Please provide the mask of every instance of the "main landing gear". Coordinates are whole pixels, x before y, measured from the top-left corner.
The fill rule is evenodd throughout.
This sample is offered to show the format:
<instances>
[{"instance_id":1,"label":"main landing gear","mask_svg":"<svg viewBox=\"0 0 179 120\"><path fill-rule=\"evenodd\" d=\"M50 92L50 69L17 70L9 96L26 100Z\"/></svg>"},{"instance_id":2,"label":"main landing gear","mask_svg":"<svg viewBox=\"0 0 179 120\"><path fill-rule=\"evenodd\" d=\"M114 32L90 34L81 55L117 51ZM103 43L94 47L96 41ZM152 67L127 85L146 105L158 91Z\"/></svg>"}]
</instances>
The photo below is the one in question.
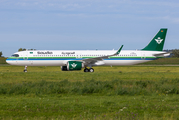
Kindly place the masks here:
<instances>
[{"instance_id":1,"label":"main landing gear","mask_svg":"<svg viewBox=\"0 0 179 120\"><path fill-rule=\"evenodd\" d=\"M92 68L89 69L85 67L84 72L94 72L94 69Z\"/></svg>"},{"instance_id":2,"label":"main landing gear","mask_svg":"<svg viewBox=\"0 0 179 120\"><path fill-rule=\"evenodd\" d=\"M25 72L27 72L27 66L25 66L24 71Z\"/></svg>"}]
</instances>

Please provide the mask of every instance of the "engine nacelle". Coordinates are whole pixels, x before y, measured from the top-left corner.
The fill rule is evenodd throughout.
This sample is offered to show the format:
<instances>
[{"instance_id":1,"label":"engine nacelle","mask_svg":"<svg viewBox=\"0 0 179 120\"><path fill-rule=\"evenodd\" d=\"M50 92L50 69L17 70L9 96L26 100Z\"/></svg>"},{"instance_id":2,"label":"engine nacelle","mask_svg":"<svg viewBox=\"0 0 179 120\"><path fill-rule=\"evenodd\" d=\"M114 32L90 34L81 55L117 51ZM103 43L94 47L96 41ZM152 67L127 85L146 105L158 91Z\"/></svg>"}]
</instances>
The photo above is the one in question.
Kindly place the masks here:
<instances>
[{"instance_id":1,"label":"engine nacelle","mask_svg":"<svg viewBox=\"0 0 179 120\"><path fill-rule=\"evenodd\" d=\"M68 61L67 66L67 70L71 71L74 70L80 70L84 67L84 63L79 61Z\"/></svg>"},{"instance_id":2,"label":"engine nacelle","mask_svg":"<svg viewBox=\"0 0 179 120\"><path fill-rule=\"evenodd\" d=\"M67 66L61 66L61 70L63 71L67 71Z\"/></svg>"}]
</instances>

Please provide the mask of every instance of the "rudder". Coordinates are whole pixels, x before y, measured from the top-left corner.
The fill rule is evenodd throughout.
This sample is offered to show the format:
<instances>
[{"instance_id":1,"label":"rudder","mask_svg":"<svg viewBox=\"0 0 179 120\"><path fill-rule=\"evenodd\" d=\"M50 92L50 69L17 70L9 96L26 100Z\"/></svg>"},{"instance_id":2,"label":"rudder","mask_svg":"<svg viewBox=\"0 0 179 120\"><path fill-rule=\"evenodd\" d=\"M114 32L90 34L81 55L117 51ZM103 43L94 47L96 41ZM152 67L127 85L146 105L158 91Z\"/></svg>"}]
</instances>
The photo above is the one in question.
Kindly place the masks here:
<instances>
[{"instance_id":1,"label":"rudder","mask_svg":"<svg viewBox=\"0 0 179 120\"><path fill-rule=\"evenodd\" d=\"M144 49L141 50L154 51L162 51L163 49L164 44L167 31L167 29L165 28L161 29L160 30L150 42Z\"/></svg>"}]
</instances>

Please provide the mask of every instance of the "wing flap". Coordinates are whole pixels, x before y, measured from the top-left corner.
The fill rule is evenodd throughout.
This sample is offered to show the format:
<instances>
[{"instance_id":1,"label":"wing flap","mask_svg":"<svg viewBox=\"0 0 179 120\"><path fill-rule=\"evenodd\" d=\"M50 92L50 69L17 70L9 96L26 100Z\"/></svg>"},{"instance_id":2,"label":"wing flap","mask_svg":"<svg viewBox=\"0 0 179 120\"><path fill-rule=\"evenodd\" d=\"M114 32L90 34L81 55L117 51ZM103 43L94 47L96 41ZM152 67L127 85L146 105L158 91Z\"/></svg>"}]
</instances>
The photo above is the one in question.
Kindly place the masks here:
<instances>
[{"instance_id":1,"label":"wing flap","mask_svg":"<svg viewBox=\"0 0 179 120\"><path fill-rule=\"evenodd\" d=\"M98 61L103 61L103 59L107 59L112 56L118 55L121 51L123 47L123 44L118 50L117 52L111 55L104 56L92 58L83 59L82 61L86 62L85 63L85 65L89 64L93 64Z\"/></svg>"}]
</instances>

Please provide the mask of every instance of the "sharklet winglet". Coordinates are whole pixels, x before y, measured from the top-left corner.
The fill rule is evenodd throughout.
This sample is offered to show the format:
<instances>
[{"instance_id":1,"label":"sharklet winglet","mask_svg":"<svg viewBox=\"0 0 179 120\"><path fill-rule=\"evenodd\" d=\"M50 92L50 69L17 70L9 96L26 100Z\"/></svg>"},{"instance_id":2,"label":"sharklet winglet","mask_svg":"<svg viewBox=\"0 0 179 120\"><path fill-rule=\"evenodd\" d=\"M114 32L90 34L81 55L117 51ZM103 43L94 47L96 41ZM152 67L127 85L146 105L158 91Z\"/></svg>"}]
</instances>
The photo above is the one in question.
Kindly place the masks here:
<instances>
[{"instance_id":1,"label":"sharklet winglet","mask_svg":"<svg viewBox=\"0 0 179 120\"><path fill-rule=\"evenodd\" d=\"M122 45L114 55L118 55L121 51L123 47L123 45Z\"/></svg>"}]
</instances>

